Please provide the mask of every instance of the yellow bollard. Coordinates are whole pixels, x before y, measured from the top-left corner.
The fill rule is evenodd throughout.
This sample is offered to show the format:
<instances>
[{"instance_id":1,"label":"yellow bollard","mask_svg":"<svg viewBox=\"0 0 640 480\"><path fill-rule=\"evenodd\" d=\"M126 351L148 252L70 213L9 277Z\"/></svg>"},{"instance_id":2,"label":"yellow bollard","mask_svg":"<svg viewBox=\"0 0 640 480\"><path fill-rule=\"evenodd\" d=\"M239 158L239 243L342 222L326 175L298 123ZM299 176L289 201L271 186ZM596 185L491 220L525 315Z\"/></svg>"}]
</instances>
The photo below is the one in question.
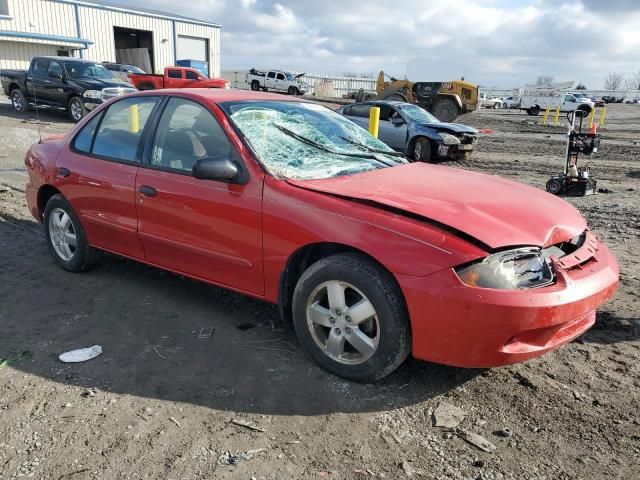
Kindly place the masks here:
<instances>
[{"instance_id":1,"label":"yellow bollard","mask_svg":"<svg viewBox=\"0 0 640 480\"><path fill-rule=\"evenodd\" d=\"M129 108L129 118L128 116L129 124L129 131L133 133L139 133L139 114L137 105L131 105Z\"/></svg>"},{"instance_id":2,"label":"yellow bollard","mask_svg":"<svg viewBox=\"0 0 640 480\"><path fill-rule=\"evenodd\" d=\"M369 133L373 136L377 138L378 136L379 125L380 111L380 107L373 107L370 109L369 122Z\"/></svg>"},{"instance_id":3,"label":"yellow bollard","mask_svg":"<svg viewBox=\"0 0 640 480\"><path fill-rule=\"evenodd\" d=\"M593 108L590 113L589 116L589 128L590 130L593 126L595 114L595 108Z\"/></svg>"},{"instance_id":4,"label":"yellow bollard","mask_svg":"<svg viewBox=\"0 0 640 480\"><path fill-rule=\"evenodd\" d=\"M600 126L605 124L606 107L603 107L602 110L599 122L598 122Z\"/></svg>"},{"instance_id":5,"label":"yellow bollard","mask_svg":"<svg viewBox=\"0 0 640 480\"><path fill-rule=\"evenodd\" d=\"M557 126L559 121L560 110L560 106L556 107L554 119L554 125Z\"/></svg>"},{"instance_id":6,"label":"yellow bollard","mask_svg":"<svg viewBox=\"0 0 640 480\"><path fill-rule=\"evenodd\" d=\"M542 125L546 125L547 120L550 112L550 107L547 107L545 110L542 122Z\"/></svg>"}]
</instances>

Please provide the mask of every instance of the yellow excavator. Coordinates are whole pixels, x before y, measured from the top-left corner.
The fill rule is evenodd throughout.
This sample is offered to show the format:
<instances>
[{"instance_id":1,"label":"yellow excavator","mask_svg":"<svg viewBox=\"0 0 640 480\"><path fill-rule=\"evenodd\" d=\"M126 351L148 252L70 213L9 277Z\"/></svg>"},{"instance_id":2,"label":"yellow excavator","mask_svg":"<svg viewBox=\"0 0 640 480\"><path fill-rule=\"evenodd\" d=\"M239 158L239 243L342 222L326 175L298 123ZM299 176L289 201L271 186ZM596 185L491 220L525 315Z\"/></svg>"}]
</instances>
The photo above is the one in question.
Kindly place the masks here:
<instances>
[{"instance_id":1,"label":"yellow excavator","mask_svg":"<svg viewBox=\"0 0 640 480\"><path fill-rule=\"evenodd\" d=\"M386 75L384 71L380 71L377 82L376 89L377 96L370 95L362 99L393 100L416 104L427 110L443 122L453 122L459 115L476 110L479 106L478 86L463 79L449 82L414 82L407 80L400 80Z\"/></svg>"}]
</instances>

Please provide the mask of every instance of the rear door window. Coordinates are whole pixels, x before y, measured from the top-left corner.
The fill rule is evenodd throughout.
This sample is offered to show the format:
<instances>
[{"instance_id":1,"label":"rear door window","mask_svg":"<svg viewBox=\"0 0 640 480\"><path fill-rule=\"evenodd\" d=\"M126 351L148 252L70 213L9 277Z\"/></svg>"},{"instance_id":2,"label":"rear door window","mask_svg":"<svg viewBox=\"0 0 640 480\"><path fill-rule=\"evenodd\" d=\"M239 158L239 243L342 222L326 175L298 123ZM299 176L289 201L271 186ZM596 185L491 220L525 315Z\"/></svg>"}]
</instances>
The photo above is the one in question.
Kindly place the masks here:
<instances>
[{"instance_id":1,"label":"rear door window","mask_svg":"<svg viewBox=\"0 0 640 480\"><path fill-rule=\"evenodd\" d=\"M32 72L35 77L46 77L48 72L50 61L45 59L39 59L35 61Z\"/></svg>"},{"instance_id":2,"label":"rear door window","mask_svg":"<svg viewBox=\"0 0 640 480\"><path fill-rule=\"evenodd\" d=\"M168 76L169 78L180 79L181 77L181 71L179 70L169 70L168 72Z\"/></svg>"},{"instance_id":3,"label":"rear door window","mask_svg":"<svg viewBox=\"0 0 640 480\"><path fill-rule=\"evenodd\" d=\"M350 115L352 116L359 117L368 118L370 109L373 106L370 104L365 104L363 105L354 105L351 107L351 111Z\"/></svg>"},{"instance_id":4,"label":"rear door window","mask_svg":"<svg viewBox=\"0 0 640 480\"><path fill-rule=\"evenodd\" d=\"M276 75L275 72L269 72L267 76L268 78L273 79L274 79Z\"/></svg>"},{"instance_id":5,"label":"rear door window","mask_svg":"<svg viewBox=\"0 0 640 480\"><path fill-rule=\"evenodd\" d=\"M121 100L111 105L105 114L96 134L91 153L98 156L126 162L139 162L138 150L144 129L158 100L158 97L139 97Z\"/></svg>"}]
</instances>

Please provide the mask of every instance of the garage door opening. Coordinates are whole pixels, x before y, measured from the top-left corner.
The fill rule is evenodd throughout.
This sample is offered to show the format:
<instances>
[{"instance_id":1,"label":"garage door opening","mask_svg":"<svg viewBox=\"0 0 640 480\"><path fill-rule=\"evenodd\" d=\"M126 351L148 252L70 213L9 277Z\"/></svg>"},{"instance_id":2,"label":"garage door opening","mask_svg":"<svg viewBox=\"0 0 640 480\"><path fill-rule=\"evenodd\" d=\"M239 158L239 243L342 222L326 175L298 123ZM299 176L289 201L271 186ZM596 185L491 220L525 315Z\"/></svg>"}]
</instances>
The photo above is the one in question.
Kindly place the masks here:
<instances>
[{"instance_id":1,"label":"garage door opening","mask_svg":"<svg viewBox=\"0 0 640 480\"><path fill-rule=\"evenodd\" d=\"M154 61L153 38L153 32L149 31L118 27L114 27L114 33L116 60L119 63L137 66L148 73L153 73L155 68Z\"/></svg>"},{"instance_id":2,"label":"garage door opening","mask_svg":"<svg viewBox=\"0 0 640 480\"><path fill-rule=\"evenodd\" d=\"M205 77L209 77L209 46L208 39L202 38L179 35L177 41L177 58L176 64L182 66L194 68L202 73Z\"/></svg>"}]
</instances>

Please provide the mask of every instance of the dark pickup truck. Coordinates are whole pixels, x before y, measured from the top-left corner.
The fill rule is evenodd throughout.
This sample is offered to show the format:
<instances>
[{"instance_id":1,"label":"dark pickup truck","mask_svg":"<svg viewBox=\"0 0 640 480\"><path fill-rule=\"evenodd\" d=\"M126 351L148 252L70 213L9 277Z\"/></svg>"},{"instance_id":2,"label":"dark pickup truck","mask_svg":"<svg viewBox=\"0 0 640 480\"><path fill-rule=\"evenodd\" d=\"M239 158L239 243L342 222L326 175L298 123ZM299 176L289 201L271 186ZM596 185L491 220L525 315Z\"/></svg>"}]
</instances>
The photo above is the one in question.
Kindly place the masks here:
<instances>
[{"instance_id":1,"label":"dark pickup truck","mask_svg":"<svg viewBox=\"0 0 640 480\"><path fill-rule=\"evenodd\" d=\"M74 122L80 121L89 110L113 97L137 91L131 84L115 78L103 65L90 61L67 57L34 57L28 70L0 70L0 80L5 93L11 99L14 110L20 112L25 111L30 104L66 110Z\"/></svg>"}]
</instances>

